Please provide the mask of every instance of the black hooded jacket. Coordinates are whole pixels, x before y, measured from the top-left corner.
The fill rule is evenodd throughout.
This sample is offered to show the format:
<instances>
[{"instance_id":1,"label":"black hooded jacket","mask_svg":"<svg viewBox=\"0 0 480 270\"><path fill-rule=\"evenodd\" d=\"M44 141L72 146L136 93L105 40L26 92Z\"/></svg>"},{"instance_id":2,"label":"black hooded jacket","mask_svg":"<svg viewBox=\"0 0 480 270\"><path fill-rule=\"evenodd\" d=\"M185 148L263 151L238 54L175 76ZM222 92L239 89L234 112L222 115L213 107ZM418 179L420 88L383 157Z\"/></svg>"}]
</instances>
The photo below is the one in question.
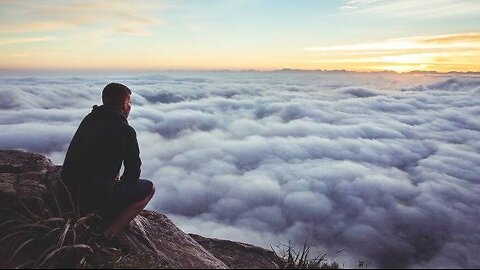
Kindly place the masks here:
<instances>
[{"instance_id":1,"label":"black hooded jacket","mask_svg":"<svg viewBox=\"0 0 480 270\"><path fill-rule=\"evenodd\" d=\"M139 149L135 130L129 125L127 120L121 112L103 104L102 106L94 106L92 112L87 115L82 121L73 138L68 149L64 162L61 177L69 189L80 189L88 193L93 193L100 197L104 193L108 193L118 177L122 163L124 164L124 173L119 179L123 181L139 181L141 161L139 155Z\"/></svg>"}]
</instances>

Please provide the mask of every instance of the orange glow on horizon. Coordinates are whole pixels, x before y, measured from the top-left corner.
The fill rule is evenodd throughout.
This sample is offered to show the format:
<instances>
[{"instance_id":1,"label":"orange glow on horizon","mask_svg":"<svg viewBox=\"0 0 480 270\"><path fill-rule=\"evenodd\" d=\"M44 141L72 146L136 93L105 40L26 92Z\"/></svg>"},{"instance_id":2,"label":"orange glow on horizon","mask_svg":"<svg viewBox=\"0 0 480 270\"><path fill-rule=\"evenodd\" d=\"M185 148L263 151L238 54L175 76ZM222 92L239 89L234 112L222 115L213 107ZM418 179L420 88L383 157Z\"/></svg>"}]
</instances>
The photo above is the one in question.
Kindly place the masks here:
<instances>
[{"instance_id":1,"label":"orange glow on horizon","mask_svg":"<svg viewBox=\"0 0 480 270\"><path fill-rule=\"evenodd\" d=\"M383 42L346 45L312 48L305 48L304 51L309 59L305 62L315 63L319 66L329 65L334 66L338 69L379 70L389 70L398 72L419 71L436 71L440 72L457 71L465 72L470 71L480 71L480 33L461 33L452 35L430 36L415 37L387 40Z\"/></svg>"},{"instance_id":2,"label":"orange glow on horizon","mask_svg":"<svg viewBox=\"0 0 480 270\"><path fill-rule=\"evenodd\" d=\"M18 51L14 49L16 45L23 45L22 42L51 43L57 42L57 38L53 37L3 40L3 46L9 46L10 51L0 53L0 69L39 69L72 70L76 69L107 70L157 70L162 69L195 70L217 70L221 69L240 70L250 69L261 70L273 70L285 68L313 70L332 70L375 71L388 70L397 72L420 71L434 71L441 72L458 71L462 72L473 71L480 71L480 33L462 33L457 35L402 38L382 42L300 49L286 53L281 50L240 52L234 55L229 51L196 51L192 49L181 52L175 52L175 48L161 51L157 50L155 46L142 48L144 50L112 50L104 52L99 51L78 49L67 51L57 51L50 48Z\"/></svg>"},{"instance_id":3,"label":"orange glow on horizon","mask_svg":"<svg viewBox=\"0 0 480 270\"><path fill-rule=\"evenodd\" d=\"M216 1L206 4L201 1L157 1L139 0L134 3L126 0L109 1L77 0L53 1L0 1L0 69L81 70L140 70L185 69L212 70L220 69L241 70L247 69L264 70L284 69L376 71L386 69L404 72L414 70L437 71L480 71L480 31L477 18L480 10L480 2L464 0L440 0L456 8L438 7L437 1L424 1L402 0L400 5L389 1L356 0L348 1L286 1L281 3L266 1Z\"/></svg>"}]
</instances>

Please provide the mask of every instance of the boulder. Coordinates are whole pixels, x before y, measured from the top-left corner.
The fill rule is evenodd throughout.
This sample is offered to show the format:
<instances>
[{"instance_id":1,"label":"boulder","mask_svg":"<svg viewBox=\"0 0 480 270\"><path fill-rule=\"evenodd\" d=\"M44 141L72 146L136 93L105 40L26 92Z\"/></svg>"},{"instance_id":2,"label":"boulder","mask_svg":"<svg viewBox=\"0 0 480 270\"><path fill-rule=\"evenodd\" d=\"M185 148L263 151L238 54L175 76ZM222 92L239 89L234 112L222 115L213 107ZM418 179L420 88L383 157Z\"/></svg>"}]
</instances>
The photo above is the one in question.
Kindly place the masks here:
<instances>
[{"instance_id":1,"label":"boulder","mask_svg":"<svg viewBox=\"0 0 480 270\"><path fill-rule=\"evenodd\" d=\"M277 256L272 250L267 250L253 245L226 240L208 238L194 234L190 234L190 236L208 251L221 260L231 269L276 269L283 268L285 265L284 261Z\"/></svg>"},{"instance_id":2,"label":"boulder","mask_svg":"<svg viewBox=\"0 0 480 270\"><path fill-rule=\"evenodd\" d=\"M129 256L125 257L119 264L127 268L145 268L141 266L167 266L171 268L224 269L228 268L227 265L205 249L187 234L176 227L171 220L164 215L151 211L142 211L131 223L128 230L119 235L118 240L122 246L127 246L129 249Z\"/></svg>"}]
</instances>

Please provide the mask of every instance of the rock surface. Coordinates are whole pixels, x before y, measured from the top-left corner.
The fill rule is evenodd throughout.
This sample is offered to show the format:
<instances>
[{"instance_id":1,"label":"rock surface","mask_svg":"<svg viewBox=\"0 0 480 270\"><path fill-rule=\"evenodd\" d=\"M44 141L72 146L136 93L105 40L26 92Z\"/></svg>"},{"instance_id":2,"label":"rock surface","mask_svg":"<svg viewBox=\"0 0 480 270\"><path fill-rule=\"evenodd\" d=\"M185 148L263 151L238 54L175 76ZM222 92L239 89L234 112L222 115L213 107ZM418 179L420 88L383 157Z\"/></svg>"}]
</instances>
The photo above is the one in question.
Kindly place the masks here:
<instances>
[{"instance_id":1,"label":"rock surface","mask_svg":"<svg viewBox=\"0 0 480 270\"><path fill-rule=\"evenodd\" d=\"M240 268L278 268L282 261L273 252L251 245L231 241L205 238L197 235L188 235L175 226L166 216L152 211L142 211L131 223L128 229L118 236L117 242L128 249L128 255L122 258L117 266L128 268L207 268L211 269ZM44 201L51 207L58 207L52 202L58 198L65 198L65 194L52 198L52 194L61 193L62 187L59 180L60 166L54 166L51 161L42 155L12 150L0 150L0 205L5 209L19 207L16 203L20 201L38 213L45 210L39 201ZM5 257L5 247L0 245L0 256ZM3 214L0 211L0 222Z\"/></svg>"},{"instance_id":2,"label":"rock surface","mask_svg":"<svg viewBox=\"0 0 480 270\"><path fill-rule=\"evenodd\" d=\"M130 247L130 255L121 262L124 265L134 265L138 264L138 258L142 258L142 263L156 266L160 265L172 268L207 268L224 269L228 268L226 264L214 256L188 235L179 229L164 215L151 211L143 211L132 223L129 229L119 236L119 241L124 245Z\"/></svg>"},{"instance_id":3,"label":"rock surface","mask_svg":"<svg viewBox=\"0 0 480 270\"><path fill-rule=\"evenodd\" d=\"M236 269L256 269L260 268L275 269L284 268L284 262L273 252L253 245L237 242L226 240L206 238L195 234L190 234L190 236L207 250L226 264L229 268Z\"/></svg>"}]
</instances>

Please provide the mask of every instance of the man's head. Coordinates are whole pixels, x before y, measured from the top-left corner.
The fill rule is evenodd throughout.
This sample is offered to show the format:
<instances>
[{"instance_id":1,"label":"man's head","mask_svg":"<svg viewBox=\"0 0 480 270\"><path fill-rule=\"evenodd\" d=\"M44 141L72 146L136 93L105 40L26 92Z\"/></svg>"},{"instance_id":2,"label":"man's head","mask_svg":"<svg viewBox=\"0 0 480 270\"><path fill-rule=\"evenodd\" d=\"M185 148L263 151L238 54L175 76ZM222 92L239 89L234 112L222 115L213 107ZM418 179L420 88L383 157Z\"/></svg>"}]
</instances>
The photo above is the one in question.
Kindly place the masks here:
<instances>
[{"instance_id":1,"label":"man's head","mask_svg":"<svg viewBox=\"0 0 480 270\"><path fill-rule=\"evenodd\" d=\"M103 105L107 105L119 110L124 114L127 119L131 109L131 96L132 92L128 87L122 84L116 83L110 83L103 89L102 96Z\"/></svg>"}]
</instances>

